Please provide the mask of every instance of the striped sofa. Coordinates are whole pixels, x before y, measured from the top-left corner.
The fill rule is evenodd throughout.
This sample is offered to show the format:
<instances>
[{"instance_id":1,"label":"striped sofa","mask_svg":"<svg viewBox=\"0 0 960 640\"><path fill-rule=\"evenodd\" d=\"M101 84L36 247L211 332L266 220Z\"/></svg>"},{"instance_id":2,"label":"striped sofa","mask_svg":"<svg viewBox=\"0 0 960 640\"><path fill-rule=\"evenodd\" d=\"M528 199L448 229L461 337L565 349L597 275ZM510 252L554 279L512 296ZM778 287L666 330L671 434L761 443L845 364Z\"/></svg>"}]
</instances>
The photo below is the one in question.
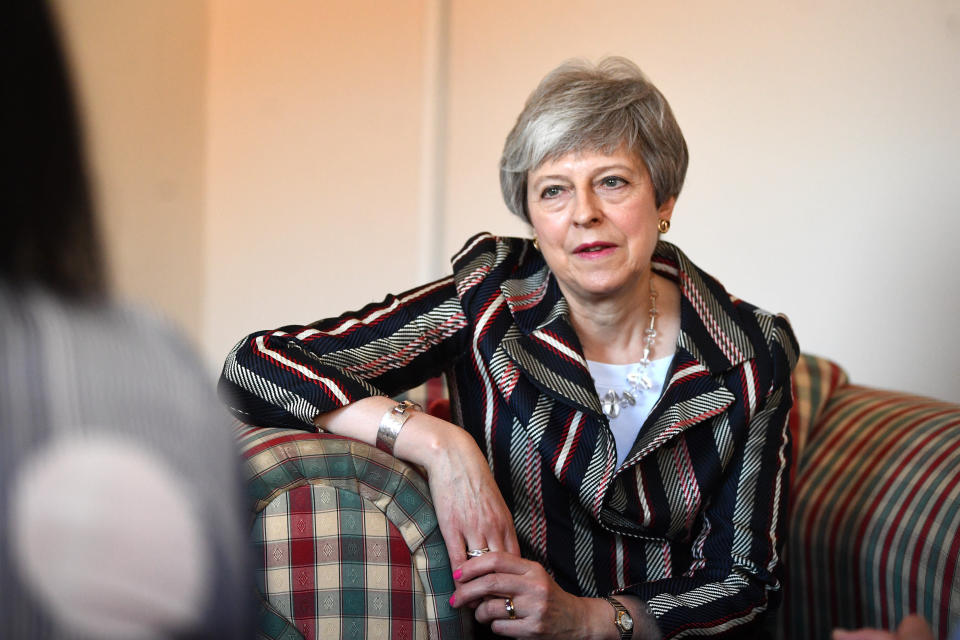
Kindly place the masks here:
<instances>
[{"instance_id":1,"label":"striped sofa","mask_svg":"<svg viewBox=\"0 0 960 640\"><path fill-rule=\"evenodd\" d=\"M896 392L851 385L840 367L825 359L803 355L794 374L795 407L790 421L794 439L794 461L786 559L787 589L779 620L781 637L803 639L828 638L833 627L857 628L865 626L892 629L909 613L920 613L930 622L936 638L947 638L949 630L960 624L960 406Z\"/></svg>"},{"instance_id":2,"label":"striped sofa","mask_svg":"<svg viewBox=\"0 0 960 640\"><path fill-rule=\"evenodd\" d=\"M778 637L793 639L829 638L832 627L892 627L910 611L926 616L939 639L960 622L960 406L849 384L841 368L826 359L803 355L794 376L795 406L790 420L795 446L787 550L787 592L776 622ZM261 637L273 639L366 638L469 638L471 622L447 604L454 585L425 481L412 467L360 442L331 435L239 425L236 431L245 460L251 503L251 535L258 562ZM416 399L436 395L439 385L434 380Z\"/></svg>"}]
</instances>

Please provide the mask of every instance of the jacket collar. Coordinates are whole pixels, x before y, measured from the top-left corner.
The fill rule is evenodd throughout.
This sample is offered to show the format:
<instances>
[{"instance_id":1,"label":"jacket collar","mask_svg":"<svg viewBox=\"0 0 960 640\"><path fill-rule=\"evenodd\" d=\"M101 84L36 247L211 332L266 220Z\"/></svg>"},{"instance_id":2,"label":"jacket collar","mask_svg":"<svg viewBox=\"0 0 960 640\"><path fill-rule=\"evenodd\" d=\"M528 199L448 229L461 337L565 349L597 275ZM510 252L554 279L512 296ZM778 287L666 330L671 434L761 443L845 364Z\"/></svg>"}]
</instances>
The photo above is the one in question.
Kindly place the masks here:
<instances>
[{"instance_id":1,"label":"jacket collar","mask_svg":"<svg viewBox=\"0 0 960 640\"><path fill-rule=\"evenodd\" d=\"M675 245L661 240L656 247L653 258L653 268L658 274L674 281L681 290L681 329L677 346L678 354L684 352L713 375L718 375L755 356L751 342L735 320L739 314L730 296L719 282L701 270ZM506 280L501 284L501 291L520 334L508 337L508 341L518 341L538 352L545 350L552 355L541 362L553 361L557 355L582 369L587 381L591 381L579 340L569 320L569 307L554 277L538 252L529 251L530 266L523 271L532 275ZM536 347L537 342L547 344L543 347ZM566 353L565 347L575 353Z\"/></svg>"},{"instance_id":2,"label":"jacket collar","mask_svg":"<svg viewBox=\"0 0 960 640\"><path fill-rule=\"evenodd\" d=\"M671 279L679 286L681 293L681 330L677 346L679 350L685 350L714 375L720 374L754 357L753 345L737 320L740 314L726 289L714 278L700 269L676 246L661 240L654 251L653 268L660 275Z\"/></svg>"},{"instance_id":3,"label":"jacket collar","mask_svg":"<svg viewBox=\"0 0 960 640\"><path fill-rule=\"evenodd\" d=\"M530 277L503 281L501 290L518 330L507 334L502 343L504 350L535 385L550 396L574 406L579 410L598 415L603 413L587 365L580 342L569 320L569 307L553 275L537 252L536 259L542 264Z\"/></svg>"}]
</instances>

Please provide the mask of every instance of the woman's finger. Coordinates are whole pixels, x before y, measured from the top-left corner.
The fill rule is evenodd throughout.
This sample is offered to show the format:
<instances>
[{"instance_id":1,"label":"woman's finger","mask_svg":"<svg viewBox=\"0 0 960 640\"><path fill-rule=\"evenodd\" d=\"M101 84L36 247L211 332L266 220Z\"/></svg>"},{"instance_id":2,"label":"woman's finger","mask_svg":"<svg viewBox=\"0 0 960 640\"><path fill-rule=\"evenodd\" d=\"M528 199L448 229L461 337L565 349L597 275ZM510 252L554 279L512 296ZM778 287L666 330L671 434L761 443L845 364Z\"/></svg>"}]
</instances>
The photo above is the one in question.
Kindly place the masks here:
<instances>
[{"instance_id":1,"label":"woman's finger","mask_svg":"<svg viewBox=\"0 0 960 640\"><path fill-rule=\"evenodd\" d=\"M490 525L484 529L485 538L491 551L500 551L510 553L516 555L520 555L518 543L512 519L508 514L498 514L499 517L494 516L486 520Z\"/></svg>"},{"instance_id":2,"label":"woman's finger","mask_svg":"<svg viewBox=\"0 0 960 640\"><path fill-rule=\"evenodd\" d=\"M467 561L490 552L492 549L491 545L495 545L495 542L491 542L483 533L479 531L479 527L468 527L465 533L465 547L464 554Z\"/></svg>"},{"instance_id":3,"label":"woman's finger","mask_svg":"<svg viewBox=\"0 0 960 640\"><path fill-rule=\"evenodd\" d=\"M456 574L457 569L464 565L467 559L466 552L466 543L459 530L443 523L440 523L441 534L444 540L452 571Z\"/></svg>"},{"instance_id":4,"label":"woman's finger","mask_svg":"<svg viewBox=\"0 0 960 640\"><path fill-rule=\"evenodd\" d=\"M495 543L499 547L503 546L502 542L506 539L506 532L513 530L513 520L498 488L491 477L486 478L480 478L481 485L474 496L470 499L465 500L476 525L477 535L484 537L489 543ZM488 468L483 468L483 472L489 475Z\"/></svg>"},{"instance_id":5,"label":"woman's finger","mask_svg":"<svg viewBox=\"0 0 960 640\"><path fill-rule=\"evenodd\" d=\"M491 545L496 543L490 542L486 536L474 529L465 532L465 553L467 560L484 555L492 550Z\"/></svg>"},{"instance_id":6,"label":"woman's finger","mask_svg":"<svg viewBox=\"0 0 960 640\"><path fill-rule=\"evenodd\" d=\"M462 580L466 581L474 579L480 576L492 573L524 575L530 567L530 561L525 560L516 555L504 551L498 552L491 551L475 558L468 558L468 562L462 566Z\"/></svg>"},{"instance_id":7,"label":"woman's finger","mask_svg":"<svg viewBox=\"0 0 960 640\"><path fill-rule=\"evenodd\" d=\"M460 583L454 593L453 605L457 607L465 606L478 607L486 600L499 599L502 603L504 598L513 597L517 594L528 591L521 576L514 574L505 574L491 573L467 582Z\"/></svg>"},{"instance_id":8,"label":"woman's finger","mask_svg":"<svg viewBox=\"0 0 960 640\"><path fill-rule=\"evenodd\" d=\"M523 617L522 608L523 600L513 596L500 597L498 596L485 599L476 609L474 615L476 620L483 624L488 624L496 620L518 620ZM511 609L513 613L513 617L511 617Z\"/></svg>"},{"instance_id":9,"label":"woman's finger","mask_svg":"<svg viewBox=\"0 0 960 640\"><path fill-rule=\"evenodd\" d=\"M507 552L508 543L507 541L508 537L504 531L494 531L489 533L485 536L486 544L482 547L476 547L478 548L485 549L489 552Z\"/></svg>"},{"instance_id":10,"label":"woman's finger","mask_svg":"<svg viewBox=\"0 0 960 640\"><path fill-rule=\"evenodd\" d=\"M459 583L454 595L454 606L478 606L484 599L511 597L529 590L525 576L527 561L505 552L492 552L477 558L470 559L463 565L459 578Z\"/></svg>"},{"instance_id":11,"label":"woman's finger","mask_svg":"<svg viewBox=\"0 0 960 640\"><path fill-rule=\"evenodd\" d=\"M514 527L511 522L510 528L508 528L504 550L509 553L519 557L521 554L519 543Z\"/></svg>"}]
</instances>

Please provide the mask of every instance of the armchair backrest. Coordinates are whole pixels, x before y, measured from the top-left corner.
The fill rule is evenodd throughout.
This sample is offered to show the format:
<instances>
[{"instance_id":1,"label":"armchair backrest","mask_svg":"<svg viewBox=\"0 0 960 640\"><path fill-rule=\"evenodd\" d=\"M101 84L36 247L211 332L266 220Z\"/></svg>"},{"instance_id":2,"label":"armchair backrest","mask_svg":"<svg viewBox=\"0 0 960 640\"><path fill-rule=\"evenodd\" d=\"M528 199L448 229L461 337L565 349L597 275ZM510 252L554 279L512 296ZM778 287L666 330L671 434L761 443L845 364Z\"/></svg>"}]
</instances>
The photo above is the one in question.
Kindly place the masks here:
<instances>
[{"instance_id":1,"label":"armchair backrest","mask_svg":"<svg viewBox=\"0 0 960 640\"><path fill-rule=\"evenodd\" d=\"M892 629L909 613L920 613L932 624L936 637L946 638L950 628L960 624L960 406L907 394L846 384L846 376L833 362L803 355L794 378L797 411L792 427L795 454L786 560L788 575L784 605L780 613L786 638L828 638L833 627L856 628L866 626Z\"/></svg>"}]
</instances>

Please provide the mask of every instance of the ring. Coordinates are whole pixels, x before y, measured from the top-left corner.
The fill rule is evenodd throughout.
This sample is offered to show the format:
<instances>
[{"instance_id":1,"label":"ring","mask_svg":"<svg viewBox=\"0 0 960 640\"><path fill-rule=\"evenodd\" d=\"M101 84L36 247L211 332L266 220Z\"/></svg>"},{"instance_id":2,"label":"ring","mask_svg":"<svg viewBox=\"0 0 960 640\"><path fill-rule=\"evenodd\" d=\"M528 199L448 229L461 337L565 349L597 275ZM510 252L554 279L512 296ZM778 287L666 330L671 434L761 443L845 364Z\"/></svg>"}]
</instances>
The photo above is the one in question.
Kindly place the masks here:
<instances>
[{"instance_id":1,"label":"ring","mask_svg":"<svg viewBox=\"0 0 960 640\"><path fill-rule=\"evenodd\" d=\"M479 557L491 551L488 547L484 547L484 548L469 550L465 553L469 557Z\"/></svg>"},{"instance_id":2,"label":"ring","mask_svg":"<svg viewBox=\"0 0 960 640\"><path fill-rule=\"evenodd\" d=\"M517 614L512 598L505 598L505 608L507 612L509 619L514 620L518 618Z\"/></svg>"}]
</instances>

